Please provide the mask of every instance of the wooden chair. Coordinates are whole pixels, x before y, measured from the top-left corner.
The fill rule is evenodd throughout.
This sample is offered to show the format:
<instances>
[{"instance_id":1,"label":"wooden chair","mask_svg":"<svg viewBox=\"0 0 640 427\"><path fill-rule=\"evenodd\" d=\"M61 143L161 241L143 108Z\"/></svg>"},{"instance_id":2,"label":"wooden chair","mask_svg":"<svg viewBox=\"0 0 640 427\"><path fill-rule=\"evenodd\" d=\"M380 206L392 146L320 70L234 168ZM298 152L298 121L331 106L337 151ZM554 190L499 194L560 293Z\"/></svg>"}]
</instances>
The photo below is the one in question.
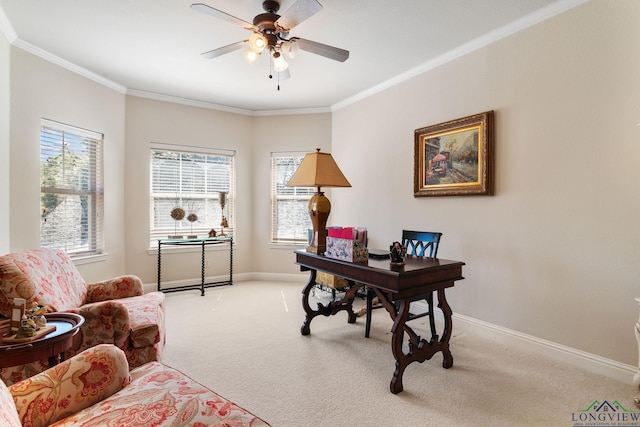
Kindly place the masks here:
<instances>
[{"instance_id":1,"label":"wooden chair","mask_svg":"<svg viewBox=\"0 0 640 427\"><path fill-rule=\"evenodd\" d=\"M401 243L406 249L406 254L421 257L437 258L438 248L442 233L436 232L427 232L403 230ZM416 301L424 299L428 305L428 311L424 313L409 315L409 320L411 320L429 315L430 326L432 337L436 336L435 320L433 302L433 292L428 293L415 296L411 301ZM373 307L373 300L377 295L370 289L368 289L366 299L366 317L365 336L368 337L370 333L371 319ZM398 312L398 308L396 304L396 313Z\"/></svg>"}]
</instances>

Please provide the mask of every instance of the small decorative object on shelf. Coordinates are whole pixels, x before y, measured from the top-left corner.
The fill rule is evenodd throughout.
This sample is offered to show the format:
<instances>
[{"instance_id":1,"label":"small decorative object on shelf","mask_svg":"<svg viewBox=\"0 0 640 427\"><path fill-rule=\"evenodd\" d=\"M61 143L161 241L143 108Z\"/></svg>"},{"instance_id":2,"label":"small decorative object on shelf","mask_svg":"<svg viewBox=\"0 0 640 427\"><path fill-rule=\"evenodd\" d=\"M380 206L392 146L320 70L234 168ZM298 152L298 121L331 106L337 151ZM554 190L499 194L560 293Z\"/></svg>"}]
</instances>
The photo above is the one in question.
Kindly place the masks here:
<instances>
[{"instance_id":1,"label":"small decorative object on shelf","mask_svg":"<svg viewBox=\"0 0 640 427\"><path fill-rule=\"evenodd\" d=\"M37 328L36 323L34 319L25 315L24 315L21 322L21 325L15 337L19 339L22 338L27 338L35 336L37 332Z\"/></svg>"},{"instance_id":2,"label":"small decorative object on shelf","mask_svg":"<svg viewBox=\"0 0 640 427\"><path fill-rule=\"evenodd\" d=\"M208 235L209 238L213 238L216 237L217 233L215 230L215 229L212 228L209 232Z\"/></svg>"},{"instance_id":3,"label":"small decorative object on shelf","mask_svg":"<svg viewBox=\"0 0 640 427\"><path fill-rule=\"evenodd\" d=\"M177 235L177 223L185 218L186 213L185 213L184 209L183 209L179 207L175 207L170 213L171 217L175 220L174 231L174 235L167 236L171 239L182 239L183 235Z\"/></svg>"},{"instance_id":4,"label":"small decorative object on shelf","mask_svg":"<svg viewBox=\"0 0 640 427\"><path fill-rule=\"evenodd\" d=\"M21 324L22 317L24 316L25 310L26 300L23 298L19 298L17 297L13 299L12 317L11 315L10 332L12 334L16 334L20 328Z\"/></svg>"},{"instance_id":5,"label":"small decorative object on shelf","mask_svg":"<svg viewBox=\"0 0 640 427\"><path fill-rule=\"evenodd\" d=\"M25 310L21 320L20 327L16 335L16 338L27 338L35 336L38 331L47 326L47 322L45 316L46 308L34 300L30 305L29 309Z\"/></svg>"},{"instance_id":6,"label":"small decorative object on shelf","mask_svg":"<svg viewBox=\"0 0 640 427\"><path fill-rule=\"evenodd\" d=\"M2 338L2 342L19 342L31 340L37 338L50 332L55 329L55 326L48 327L46 317L45 319L46 308L35 301L31 303L30 308L25 310L24 308L26 304L20 302L26 300L19 298L14 298L14 304L22 305L22 315L17 330L11 329L6 336ZM12 318L12 325L14 323Z\"/></svg>"},{"instance_id":7,"label":"small decorative object on shelf","mask_svg":"<svg viewBox=\"0 0 640 427\"><path fill-rule=\"evenodd\" d=\"M29 316L33 318L36 324L36 329L38 330L47 326L46 316L44 316L46 312L46 308L35 301L32 302L30 310L28 312Z\"/></svg>"},{"instance_id":8,"label":"small decorative object on shelf","mask_svg":"<svg viewBox=\"0 0 640 427\"><path fill-rule=\"evenodd\" d=\"M406 250L403 245L399 242L394 242L390 247L390 263L393 265L405 265Z\"/></svg>"},{"instance_id":9,"label":"small decorative object on shelf","mask_svg":"<svg viewBox=\"0 0 640 427\"><path fill-rule=\"evenodd\" d=\"M194 235L193 232L193 223L197 221L198 219L198 217L196 213L192 213L187 216L187 220L190 222L191 226L191 234L187 236L187 238L192 239L196 239L198 235Z\"/></svg>"},{"instance_id":10,"label":"small decorative object on shelf","mask_svg":"<svg viewBox=\"0 0 640 427\"><path fill-rule=\"evenodd\" d=\"M226 205L226 202L227 192L219 192L219 201L221 209L221 221L220 226L222 227L220 232L218 235L221 237L227 236L226 235L224 231L224 228L228 227L228 223L227 219L224 214L224 210Z\"/></svg>"}]
</instances>

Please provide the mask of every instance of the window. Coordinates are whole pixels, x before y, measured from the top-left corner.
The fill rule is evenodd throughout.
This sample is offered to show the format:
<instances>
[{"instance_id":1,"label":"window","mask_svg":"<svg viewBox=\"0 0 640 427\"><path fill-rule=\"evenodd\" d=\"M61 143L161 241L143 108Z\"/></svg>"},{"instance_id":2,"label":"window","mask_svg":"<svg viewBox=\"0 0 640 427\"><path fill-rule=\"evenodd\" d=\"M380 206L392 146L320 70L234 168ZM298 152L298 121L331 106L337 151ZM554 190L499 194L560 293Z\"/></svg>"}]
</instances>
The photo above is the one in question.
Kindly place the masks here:
<instances>
[{"instance_id":1,"label":"window","mask_svg":"<svg viewBox=\"0 0 640 427\"><path fill-rule=\"evenodd\" d=\"M63 250L72 257L97 254L101 254L104 248L103 239L103 135L98 133L42 119L40 140L41 211L40 246Z\"/></svg>"},{"instance_id":2,"label":"window","mask_svg":"<svg viewBox=\"0 0 640 427\"><path fill-rule=\"evenodd\" d=\"M205 238L213 227L218 233L222 230L223 216L225 221L224 233L233 235L235 219L234 211L235 195L234 181L235 177L235 151L215 150L158 144L151 144L151 203L150 210L151 218L150 243L151 247L157 247L157 240L171 236L181 236L185 238L192 235ZM174 215L182 210L183 215Z\"/></svg>"},{"instance_id":3,"label":"window","mask_svg":"<svg viewBox=\"0 0 640 427\"><path fill-rule=\"evenodd\" d=\"M308 211L309 200L315 192L314 187L286 187L286 184L299 166L306 153L271 153L271 171L272 175L271 184L272 213L271 242L276 243L308 243L308 231L312 226Z\"/></svg>"}]
</instances>

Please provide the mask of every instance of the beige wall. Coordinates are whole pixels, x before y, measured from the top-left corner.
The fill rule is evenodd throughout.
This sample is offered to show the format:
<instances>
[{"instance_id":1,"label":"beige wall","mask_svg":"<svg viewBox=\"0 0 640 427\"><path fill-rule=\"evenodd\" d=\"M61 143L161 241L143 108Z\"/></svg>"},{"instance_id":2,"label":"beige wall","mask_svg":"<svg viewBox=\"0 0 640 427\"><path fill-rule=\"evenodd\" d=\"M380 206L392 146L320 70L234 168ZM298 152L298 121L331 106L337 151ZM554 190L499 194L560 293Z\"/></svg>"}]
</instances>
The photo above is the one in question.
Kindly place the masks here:
<instances>
[{"instance_id":1,"label":"beige wall","mask_svg":"<svg viewBox=\"0 0 640 427\"><path fill-rule=\"evenodd\" d=\"M10 189L9 180L9 160L10 146L9 142L10 116L10 46L4 35L0 33L0 253L5 253L9 251L10 234L9 213L9 193Z\"/></svg>"},{"instance_id":2,"label":"beige wall","mask_svg":"<svg viewBox=\"0 0 640 427\"><path fill-rule=\"evenodd\" d=\"M39 246L40 203L39 158L39 149L41 117L98 132L104 133L105 179L105 222L106 250L110 254L105 261L79 266L81 272L87 281L104 279L124 272L125 243L124 190L124 177L122 170L124 159L124 120L125 106L123 94L60 67L18 48L11 47L10 59L11 71L10 184L10 228L11 232L10 251L17 251Z\"/></svg>"},{"instance_id":3,"label":"beige wall","mask_svg":"<svg viewBox=\"0 0 640 427\"><path fill-rule=\"evenodd\" d=\"M263 116L254 118L254 146L253 150L254 164L253 174L254 196L254 210L253 214L254 226L252 241L254 245L254 271L262 273L300 273L299 267L294 264L292 251L301 247L270 245L271 210L270 189L270 157L272 152L294 151L311 152L318 148L324 151L330 151L331 145L331 115L327 113L280 116Z\"/></svg>"},{"instance_id":4,"label":"beige wall","mask_svg":"<svg viewBox=\"0 0 640 427\"><path fill-rule=\"evenodd\" d=\"M632 332L639 310L633 298L639 295L637 264L640 257L640 201L638 165L640 154L640 55L640 1L627 0L611 2L591 2L439 67L367 99L333 113L333 155L354 187L333 192L333 223L365 225L370 229L370 246L382 248L400 235L402 228L444 232L439 257L465 261L464 280L447 294L454 312L622 362L635 365L638 351ZM494 197L413 198L413 132L416 128L495 109L496 131L496 191Z\"/></svg>"}]
</instances>

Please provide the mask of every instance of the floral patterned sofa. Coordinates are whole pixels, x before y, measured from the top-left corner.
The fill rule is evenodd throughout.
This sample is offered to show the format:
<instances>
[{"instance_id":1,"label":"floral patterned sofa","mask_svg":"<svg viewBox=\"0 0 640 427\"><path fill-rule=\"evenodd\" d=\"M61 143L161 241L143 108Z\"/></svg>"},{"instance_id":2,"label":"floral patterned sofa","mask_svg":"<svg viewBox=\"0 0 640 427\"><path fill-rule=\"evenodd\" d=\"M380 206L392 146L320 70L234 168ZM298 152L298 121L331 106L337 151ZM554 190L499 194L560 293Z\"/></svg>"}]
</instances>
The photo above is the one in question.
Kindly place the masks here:
<instances>
[{"instance_id":1,"label":"floral patterned sofa","mask_svg":"<svg viewBox=\"0 0 640 427\"><path fill-rule=\"evenodd\" d=\"M0 423L3 427L42 426L72 426L191 426L195 427L216 426L269 426L266 422L206 388L180 372L158 362L152 362L129 371L123 351L112 345L102 344L91 348L43 372L8 387L0 382Z\"/></svg>"},{"instance_id":2,"label":"floral patterned sofa","mask_svg":"<svg viewBox=\"0 0 640 427\"><path fill-rule=\"evenodd\" d=\"M160 292L143 293L143 285L138 277L129 275L94 283L85 282L69 257L63 252L55 249L39 248L8 254L0 257L0 315L10 317L14 297L27 299L27 305L34 301L45 306L49 312L70 312L82 315L85 320L74 340L74 346L65 353L65 357L70 357L98 344L113 344L124 351L131 368L160 359L165 339L165 317L164 294ZM11 384L42 371L48 367L45 361L2 370L1 377L6 384Z\"/></svg>"}]
</instances>

